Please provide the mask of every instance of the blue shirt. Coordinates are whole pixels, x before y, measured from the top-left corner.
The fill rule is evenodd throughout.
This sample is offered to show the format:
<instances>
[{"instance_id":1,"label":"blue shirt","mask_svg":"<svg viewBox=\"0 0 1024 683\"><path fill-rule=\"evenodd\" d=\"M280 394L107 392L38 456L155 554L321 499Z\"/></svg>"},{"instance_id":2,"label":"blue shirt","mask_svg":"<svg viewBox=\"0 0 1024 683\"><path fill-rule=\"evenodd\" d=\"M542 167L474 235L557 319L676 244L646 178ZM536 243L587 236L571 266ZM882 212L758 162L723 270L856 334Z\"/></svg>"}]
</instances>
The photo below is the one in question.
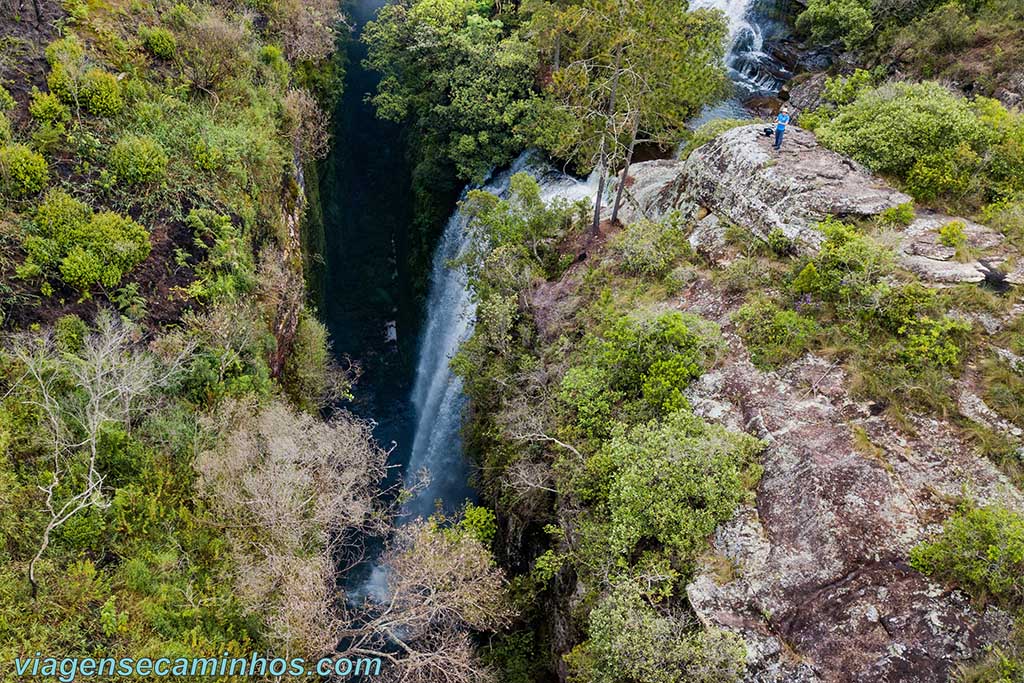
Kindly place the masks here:
<instances>
[{"instance_id":1,"label":"blue shirt","mask_svg":"<svg viewBox=\"0 0 1024 683\"><path fill-rule=\"evenodd\" d=\"M790 120L790 115L785 113L780 113L777 118L777 125L775 129L783 131L785 130L786 126Z\"/></svg>"}]
</instances>

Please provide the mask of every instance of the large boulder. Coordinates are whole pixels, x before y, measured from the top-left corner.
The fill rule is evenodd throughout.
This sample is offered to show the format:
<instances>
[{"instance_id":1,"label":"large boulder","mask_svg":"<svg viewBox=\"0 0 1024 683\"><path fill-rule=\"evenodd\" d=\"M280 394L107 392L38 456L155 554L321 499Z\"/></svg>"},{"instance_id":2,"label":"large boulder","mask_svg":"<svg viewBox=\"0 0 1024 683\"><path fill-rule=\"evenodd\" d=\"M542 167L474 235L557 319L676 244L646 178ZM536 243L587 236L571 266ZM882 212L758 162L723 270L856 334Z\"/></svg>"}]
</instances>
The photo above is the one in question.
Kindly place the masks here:
<instances>
[{"instance_id":1,"label":"large boulder","mask_svg":"<svg viewBox=\"0 0 1024 683\"><path fill-rule=\"evenodd\" d=\"M822 147L811 132L791 127L779 152L772 150L772 139L762 135L763 126L751 125L732 129L693 151L686 160L666 160L636 164L632 170L622 217L627 222L641 215L656 218L672 210L679 210L689 217L703 209L749 229L763 239L778 230L799 247L814 249L823 239L815 224L828 215L840 217L861 217L870 216L911 200L852 160Z\"/></svg>"},{"instance_id":2,"label":"large boulder","mask_svg":"<svg viewBox=\"0 0 1024 683\"><path fill-rule=\"evenodd\" d=\"M926 281L938 283L953 284L963 282L979 282L996 276L993 264L1003 261L1005 257L996 250L1003 245L1004 239L1002 235L987 227L962 218L957 218L930 212L922 212L900 233L900 247L898 252L900 263ZM957 249L942 243L939 230L952 223L958 223L962 227L966 242L964 246L974 253L987 255L992 259L958 259Z\"/></svg>"}]
</instances>

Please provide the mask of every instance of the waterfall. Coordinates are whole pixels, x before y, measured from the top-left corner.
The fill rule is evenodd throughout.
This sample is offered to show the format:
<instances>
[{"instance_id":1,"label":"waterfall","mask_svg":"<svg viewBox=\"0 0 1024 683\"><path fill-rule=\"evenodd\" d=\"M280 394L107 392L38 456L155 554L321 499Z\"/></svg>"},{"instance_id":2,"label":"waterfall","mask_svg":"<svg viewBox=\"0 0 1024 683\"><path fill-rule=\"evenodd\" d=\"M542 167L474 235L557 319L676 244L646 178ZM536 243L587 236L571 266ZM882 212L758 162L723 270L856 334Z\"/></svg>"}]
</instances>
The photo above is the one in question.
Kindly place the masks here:
<instances>
[{"instance_id":1,"label":"waterfall","mask_svg":"<svg viewBox=\"0 0 1024 683\"><path fill-rule=\"evenodd\" d=\"M435 500L441 500L448 511L456 508L472 495L468 482L469 468L463 457L460 435L465 398L460 381L450 370L450 359L473 331L475 308L464 269L448 267L451 261L464 253L468 245L467 217L457 208L448 221L433 258L426 312L426 322L422 334L414 383L411 397L416 425L406 472L407 484L421 470L428 470L430 477L430 484L407 504L404 510L410 517L427 516L435 510ZM483 189L501 197L507 193L511 177L517 172L526 171L539 182L543 199L548 202L560 197L572 201L593 196L596 191L596 178L582 181L562 173L527 152L520 155L508 169L496 174L487 181Z\"/></svg>"},{"instance_id":2,"label":"waterfall","mask_svg":"<svg viewBox=\"0 0 1024 683\"><path fill-rule=\"evenodd\" d=\"M728 75L735 88L735 94L724 101L708 108L690 123L693 128L713 119L724 118L747 118L751 116L742 103L747 97L774 95L791 75L765 48L766 41L784 36L787 29L776 17L780 0L691 0L690 9L716 9L722 11L728 21L728 32L725 64Z\"/></svg>"}]
</instances>

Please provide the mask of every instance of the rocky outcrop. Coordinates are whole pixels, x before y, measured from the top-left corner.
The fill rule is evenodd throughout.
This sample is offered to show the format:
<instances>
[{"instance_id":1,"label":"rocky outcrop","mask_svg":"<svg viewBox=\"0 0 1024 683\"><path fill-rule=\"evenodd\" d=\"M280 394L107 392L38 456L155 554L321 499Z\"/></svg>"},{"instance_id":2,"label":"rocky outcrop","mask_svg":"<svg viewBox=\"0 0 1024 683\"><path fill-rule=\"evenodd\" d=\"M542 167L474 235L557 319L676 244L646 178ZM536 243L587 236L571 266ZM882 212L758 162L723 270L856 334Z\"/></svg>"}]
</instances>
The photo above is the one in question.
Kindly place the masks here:
<instances>
[{"instance_id":1,"label":"rocky outcrop","mask_svg":"<svg viewBox=\"0 0 1024 683\"><path fill-rule=\"evenodd\" d=\"M934 213L920 213L915 220L900 233L899 261L902 265L926 281L951 284L963 282L979 282L1000 277L996 266L1006 260L1006 255L998 251L1004 242L1003 236L990 228L965 219L952 217ZM959 254L956 248L943 244L939 232L941 228L955 222L962 224L966 243ZM957 258L965 254L977 254L978 258Z\"/></svg>"},{"instance_id":2,"label":"rocky outcrop","mask_svg":"<svg viewBox=\"0 0 1024 683\"><path fill-rule=\"evenodd\" d=\"M792 127L780 152L772 149L771 139L762 135L762 126L753 125L732 129L692 152L685 161L658 161L638 164L630 171L633 181L627 192L627 205L622 213L625 223L639 216L658 217L672 210L679 210L689 217L695 215L701 208L749 229L762 238L778 230L798 246L813 250L823 238L814 225L826 216L849 217L869 216L909 201L909 197L896 190L853 161L819 145L812 133Z\"/></svg>"},{"instance_id":3,"label":"rocky outcrop","mask_svg":"<svg viewBox=\"0 0 1024 683\"><path fill-rule=\"evenodd\" d=\"M756 500L716 532L712 550L732 572L725 576L708 568L687 586L688 599L704 624L734 631L747 640L751 682L930 682L946 680L954 667L1008 634L1012 620L994 607L976 608L963 593L931 581L908 565L909 550L938 529L966 488L981 505L994 502L1024 511L1024 497L989 461L976 454L949 424L929 417L911 416L913 437L848 396L843 368L811 355L777 372L763 373L751 365L739 339L730 336L731 355L687 392L695 411L706 418L759 436L767 442ZM720 322L728 335L733 302L723 301L720 290L701 280L683 298L682 308Z\"/></svg>"}]
</instances>

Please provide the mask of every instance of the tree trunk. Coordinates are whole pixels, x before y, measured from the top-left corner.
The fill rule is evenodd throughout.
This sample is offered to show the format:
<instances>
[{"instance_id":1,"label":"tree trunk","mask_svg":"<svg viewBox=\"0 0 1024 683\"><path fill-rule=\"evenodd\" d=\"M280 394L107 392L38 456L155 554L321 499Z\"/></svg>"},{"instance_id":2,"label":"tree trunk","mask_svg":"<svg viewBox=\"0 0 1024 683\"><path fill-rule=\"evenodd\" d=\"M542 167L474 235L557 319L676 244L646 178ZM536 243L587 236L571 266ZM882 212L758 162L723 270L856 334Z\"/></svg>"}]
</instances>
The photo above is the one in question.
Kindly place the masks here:
<instances>
[{"instance_id":1,"label":"tree trunk","mask_svg":"<svg viewBox=\"0 0 1024 683\"><path fill-rule=\"evenodd\" d=\"M591 234L596 237L599 233L600 213L607 172L607 149L608 123L614 115L616 97L621 69L623 46L618 44L616 51L615 65L604 131L602 136L598 167L599 181L591 230Z\"/></svg>"},{"instance_id":2,"label":"tree trunk","mask_svg":"<svg viewBox=\"0 0 1024 683\"><path fill-rule=\"evenodd\" d=\"M616 193L611 219L611 223L615 223L618 219L618 213L621 203L636 142L639 124L639 116L637 116L634 121L630 142L620 180Z\"/></svg>"}]
</instances>

